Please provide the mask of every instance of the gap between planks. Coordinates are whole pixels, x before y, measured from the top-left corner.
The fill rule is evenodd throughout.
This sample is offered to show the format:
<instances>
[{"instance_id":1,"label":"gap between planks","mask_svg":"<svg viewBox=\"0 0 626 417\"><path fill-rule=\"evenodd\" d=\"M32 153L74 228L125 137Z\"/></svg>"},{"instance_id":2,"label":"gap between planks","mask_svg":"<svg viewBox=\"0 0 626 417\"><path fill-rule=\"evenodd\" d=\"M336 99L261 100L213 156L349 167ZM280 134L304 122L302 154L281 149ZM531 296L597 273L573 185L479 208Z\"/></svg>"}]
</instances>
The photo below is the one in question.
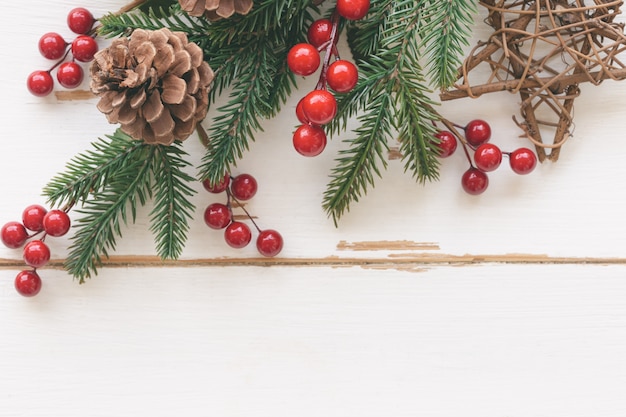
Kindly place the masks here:
<instances>
[{"instance_id":1,"label":"gap between planks","mask_svg":"<svg viewBox=\"0 0 626 417\"><path fill-rule=\"evenodd\" d=\"M478 255L468 254L462 255L409 253L407 254L393 254L386 257L373 257L365 258L332 256L320 258L264 258L260 257L246 258L206 258L167 260L162 260L157 256L117 255L103 260L101 268L142 268L235 267L356 267L384 269L396 269L412 271L419 271L438 266L473 266L489 264L507 264L518 265L522 264L589 265L626 265L626 258L602 257L553 257L545 255L524 254ZM14 259L0 258L0 269L20 269L25 266L21 259ZM49 269L63 269L64 259L53 259L45 266Z\"/></svg>"}]
</instances>

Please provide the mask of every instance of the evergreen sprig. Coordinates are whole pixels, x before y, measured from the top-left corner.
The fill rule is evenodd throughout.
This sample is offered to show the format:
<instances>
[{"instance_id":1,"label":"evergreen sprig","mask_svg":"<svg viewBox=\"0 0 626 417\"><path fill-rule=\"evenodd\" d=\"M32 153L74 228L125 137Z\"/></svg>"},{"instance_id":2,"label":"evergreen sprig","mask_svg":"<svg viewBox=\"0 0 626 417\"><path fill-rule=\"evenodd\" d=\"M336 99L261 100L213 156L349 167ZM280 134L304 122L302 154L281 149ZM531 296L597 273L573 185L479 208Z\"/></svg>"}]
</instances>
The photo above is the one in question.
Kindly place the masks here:
<instances>
[{"instance_id":1,"label":"evergreen sprig","mask_svg":"<svg viewBox=\"0 0 626 417\"><path fill-rule=\"evenodd\" d=\"M428 74L433 85L442 88L450 87L457 80L458 69L462 62L463 50L467 45L476 12L477 0L431 0L422 2L421 13L422 23L419 29L420 42L423 47L422 56L426 58Z\"/></svg>"},{"instance_id":2,"label":"evergreen sprig","mask_svg":"<svg viewBox=\"0 0 626 417\"><path fill-rule=\"evenodd\" d=\"M436 143L434 139L435 130L433 122L439 119L421 65L422 41L419 36L422 22L422 2L402 0L398 1L381 1L373 3L367 18L349 27L349 42L353 48L360 72L359 82L352 92L339 98L338 109L339 115L330 126L330 131L335 134L345 130L349 118L356 115L360 127L355 130L356 138L344 140L349 148L341 151L324 196L323 207L336 224L340 218L374 183L375 176L381 176L379 167L386 167L383 151L396 133L406 170L411 171L414 177L421 182L438 178L438 165Z\"/></svg>"},{"instance_id":3,"label":"evergreen sprig","mask_svg":"<svg viewBox=\"0 0 626 417\"><path fill-rule=\"evenodd\" d=\"M286 59L290 46L305 40L306 28L313 20L313 14L318 10L308 2L289 0L265 0L258 2L249 14L229 21L219 21L214 24L209 36L212 43L208 43L205 52L206 59L216 72L210 99L212 103L224 90L229 89L228 101L217 109L217 113L208 123L209 143L199 169L199 177L214 183L222 179L225 172L229 172L244 155L257 132L262 131L262 121L275 116L297 86L295 77L287 68Z\"/></svg>"},{"instance_id":4,"label":"evergreen sprig","mask_svg":"<svg viewBox=\"0 0 626 417\"><path fill-rule=\"evenodd\" d=\"M96 274L103 257L108 257L109 252L115 249L117 238L122 237L122 225L135 222L138 209L154 199L151 214L151 229L155 236L157 251L162 258L177 258L183 249L194 207L189 198L195 193L190 185L196 179L183 171L190 166L185 158L187 154L178 142L170 146L149 144L135 140L118 130L112 135L93 143L94 149L75 156L67 165L66 171L57 175L43 188L51 206L64 204L66 208L74 207L78 216L74 228L70 250L65 266L68 272L81 282Z\"/></svg>"},{"instance_id":5,"label":"evergreen sprig","mask_svg":"<svg viewBox=\"0 0 626 417\"><path fill-rule=\"evenodd\" d=\"M189 200L196 192L190 185L196 179L184 171L192 165L187 161L188 154L178 145L172 146L157 146L155 150L155 159L152 169L154 180L152 187L154 195L153 209L150 214L151 228L155 238L157 254L163 259L177 259L182 253L189 228L189 221L193 216L195 207Z\"/></svg>"}]
</instances>

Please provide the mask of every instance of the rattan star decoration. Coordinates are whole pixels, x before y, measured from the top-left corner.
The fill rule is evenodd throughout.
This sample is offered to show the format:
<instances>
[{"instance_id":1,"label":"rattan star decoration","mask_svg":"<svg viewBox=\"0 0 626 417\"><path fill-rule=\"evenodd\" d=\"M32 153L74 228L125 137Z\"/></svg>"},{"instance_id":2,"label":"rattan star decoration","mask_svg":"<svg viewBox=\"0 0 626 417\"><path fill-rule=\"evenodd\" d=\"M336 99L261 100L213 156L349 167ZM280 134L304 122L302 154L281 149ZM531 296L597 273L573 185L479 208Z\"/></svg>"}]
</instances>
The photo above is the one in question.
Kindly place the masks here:
<instances>
[{"instance_id":1,"label":"rattan star decoration","mask_svg":"<svg viewBox=\"0 0 626 417\"><path fill-rule=\"evenodd\" d=\"M606 79L619 80L626 78L626 67L619 57L626 48L626 37L624 33L624 24L614 21L624 1L596 0L592 1L544 0L531 1L523 0L485 0L478 3L489 11L485 22L494 29L487 42L479 42L467 57L459 71L458 81L452 88L440 94L443 101L464 97L477 97L489 92L508 91L521 97L520 111L523 121L514 120L529 140L535 145L539 159L557 161L561 147L572 134L574 101L580 94L579 84L587 82L597 85ZM553 134L552 142L544 141L544 135ZM486 71L474 71L486 65L490 68Z\"/></svg>"}]
</instances>

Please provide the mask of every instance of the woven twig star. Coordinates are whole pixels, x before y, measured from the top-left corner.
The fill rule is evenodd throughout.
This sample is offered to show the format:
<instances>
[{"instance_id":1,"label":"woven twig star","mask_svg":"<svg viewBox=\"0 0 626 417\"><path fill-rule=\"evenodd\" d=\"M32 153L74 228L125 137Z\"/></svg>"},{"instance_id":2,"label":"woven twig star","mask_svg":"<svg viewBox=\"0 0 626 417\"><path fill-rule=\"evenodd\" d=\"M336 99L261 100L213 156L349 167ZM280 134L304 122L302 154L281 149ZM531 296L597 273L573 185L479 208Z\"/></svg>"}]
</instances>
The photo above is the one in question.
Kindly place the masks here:
<instances>
[{"instance_id":1,"label":"woven twig star","mask_svg":"<svg viewBox=\"0 0 626 417\"><path fill-rule=\"evenodd\" d=\"M626 48L626 38L623 24L613 21L619 13L623 1L596 0L592 2L580 0L570 2L566 0L552 1L548 0L528 1L485 0L478 3L489 10L485 22L493 28L494 32L486 42L480 42L472 51L461 67L457 84L451 90L442 92L441 100L449 100L464 97L477 97L486 93L501 91L519 93L521 100L520 108L523 121L515 120L526 136L536 147L539 160L557 160L562 145L572 134L574 100L580 94L579 83L589 82L597 86L605 79L621 80L626 78L626 67L619 56ZM554 132L552 143L545 142L542 136L547 131ZM488 64L490 71L481 72L473 70ZM479 73L487 76L479 80Z\"/></svg>"}]
</instances>

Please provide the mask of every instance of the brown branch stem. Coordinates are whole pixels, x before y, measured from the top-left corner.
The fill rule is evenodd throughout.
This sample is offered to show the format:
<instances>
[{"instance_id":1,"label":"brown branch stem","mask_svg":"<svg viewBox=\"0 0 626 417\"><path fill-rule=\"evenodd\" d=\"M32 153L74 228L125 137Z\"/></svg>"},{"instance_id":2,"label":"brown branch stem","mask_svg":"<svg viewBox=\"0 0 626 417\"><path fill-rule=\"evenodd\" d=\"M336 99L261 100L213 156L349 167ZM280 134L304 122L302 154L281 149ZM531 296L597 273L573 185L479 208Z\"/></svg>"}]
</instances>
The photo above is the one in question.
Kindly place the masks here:
<instances>
[{"instance_id":1,"label":"brown branch stem","mask_svg":"<svg viewBox=\"0 0 626 417\"><path fill-rule=\"evenodd\" d=\"M470 91L472 96L477 97L484 94L505 91L513 91L521 89L543 88L547 84L552 82L550 89L553 93L557 94L566 90L569 86L579 84L583 82L589 81L590 76L597 82L609 79L619 80L626 79L626 68L621 68L608 71L599 71L588 73L579 73L561 76L558 81L554 82L554 77L547 77L527 78L523 80L516 79L480 85L469 88L445 91L440 94L441 101L448 101L456 99L470 97Z\"/></svg>"}]
</instances>

